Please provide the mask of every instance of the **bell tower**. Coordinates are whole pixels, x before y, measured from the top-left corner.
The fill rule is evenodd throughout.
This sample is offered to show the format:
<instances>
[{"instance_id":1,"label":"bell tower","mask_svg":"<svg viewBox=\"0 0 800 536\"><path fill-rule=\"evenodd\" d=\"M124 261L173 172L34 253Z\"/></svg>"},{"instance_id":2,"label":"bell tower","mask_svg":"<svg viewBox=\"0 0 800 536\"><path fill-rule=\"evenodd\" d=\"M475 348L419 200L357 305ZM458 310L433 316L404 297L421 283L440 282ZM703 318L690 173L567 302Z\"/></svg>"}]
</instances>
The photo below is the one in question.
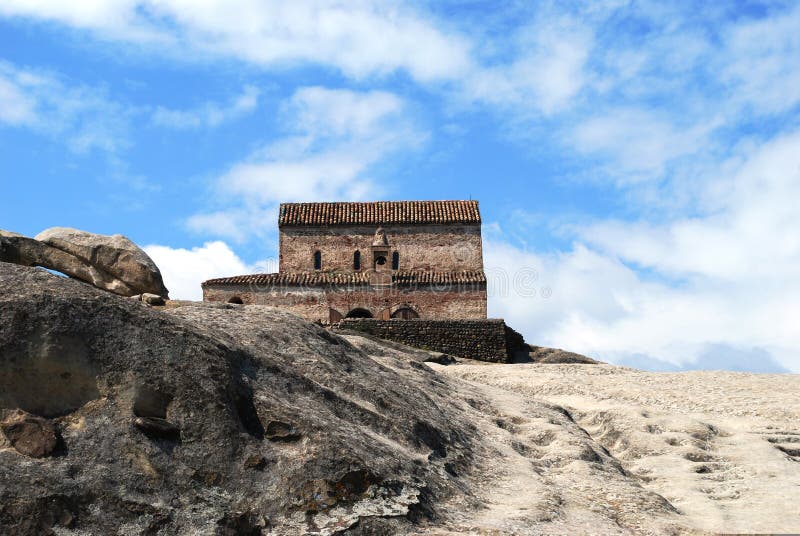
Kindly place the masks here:
<instances>
[{"instance_id":1,"label":"bell tower","mask_svg":"<svg viewBox=\"0 0 800 536\"><path fill-rule=\"evenodd\" d=\"M370 284L373 286L390 286L392 280L389 262L391 248L384 230L382 227L378 227L375 233L371 248L372 252L372 272L370 275Z\"/></svg>"}]
</instances>

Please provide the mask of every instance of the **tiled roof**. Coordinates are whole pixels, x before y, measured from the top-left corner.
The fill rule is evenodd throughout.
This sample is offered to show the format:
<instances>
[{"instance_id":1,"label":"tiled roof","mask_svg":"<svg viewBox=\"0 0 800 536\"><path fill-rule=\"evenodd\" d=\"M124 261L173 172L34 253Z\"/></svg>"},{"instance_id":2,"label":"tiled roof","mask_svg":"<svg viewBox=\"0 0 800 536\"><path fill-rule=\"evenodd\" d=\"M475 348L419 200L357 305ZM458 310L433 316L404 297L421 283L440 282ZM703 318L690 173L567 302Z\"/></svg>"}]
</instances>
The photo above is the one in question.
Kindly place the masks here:
<instances>
[{"instance_id":1,"label":"tiled roof","mask_svg":"<svg viewBox=\"0 0 800 536\"><path fill-rule=\"evenodd\" d=\"M344 273L304 272L278 273L244 275L213 279L203 282L202 286L215 285L245 285L268 286L282 285L295 286L313 286L369 284L370 272ZM475 271L438 272L424 271L399 271L392 274L392 283L401 286L449 284L463 284L486 283L486 277L482 270Z\"/></svg>"},{"instance_id":2,"label":"tiled roof","mask_svg":"<svg viewBox=\"0 0 800 536\"><path fill-rule=\"evenodd\" d=\"M364 202L302 203L286 203L280 205L279 226L355 225L360 224L378 225L395 224L467 223L480 223L481 220L477 201L450 200L452 201L410 201Z\"/></svg>"},{"instance_id":3,"label":"tiled roof","mask_svg":"<svg viewBox=\"0 0 800 536\"><path fill-rule=\"evenodd\" d=\"M486 283L485 273L481 270L475 270L473 271L441 272L423 271L399 271L394 273L392 279L393 283L400 285L419 284L453 284L476 283Z\"/></svg>"},{"instance_id":4,"label":"tiled roof","mask_svg":"<svg viewBox=\"0 0 800 536\"><path fill-rule=\"evenodd\" d=\"M206 280L202 285L256 285L260 286L275 285L299 285L309 286L335 284L369 284L369 276L367 272L347 273L340 274L321 272L294 272L292 273L275 273L243 275Z\"/></svg>"}]
</instances>

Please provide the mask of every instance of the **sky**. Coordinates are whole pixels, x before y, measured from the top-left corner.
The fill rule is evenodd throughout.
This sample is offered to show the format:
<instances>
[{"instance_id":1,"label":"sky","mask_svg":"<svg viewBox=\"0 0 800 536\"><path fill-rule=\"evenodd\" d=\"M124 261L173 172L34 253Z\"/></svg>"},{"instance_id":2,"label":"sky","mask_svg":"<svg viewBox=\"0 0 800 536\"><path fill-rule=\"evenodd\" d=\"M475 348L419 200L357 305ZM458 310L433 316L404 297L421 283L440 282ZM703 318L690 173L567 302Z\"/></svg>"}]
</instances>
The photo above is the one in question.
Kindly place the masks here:
<instances>
[{"instance_id":1,"label":"sky","mask_svg":"<svg viewBox=\"0 0 800 536\"><path fill-rule=\"evenodd\" d=\"M144 247L161 269L172 298L200 299L200 282L211 277L276 270L277 204L297 201L478 199L482 215L490 317L503 317L532 344L565 348L606 361L655 370L718 369L800 373L800 6L799 2L519 1L491 0L381 2L369 0L274 2L270 0L2 0L0 8L0 228L32 236L51 226L67 226L105 234L122 233Z\"/></svg>"}]
</instances>

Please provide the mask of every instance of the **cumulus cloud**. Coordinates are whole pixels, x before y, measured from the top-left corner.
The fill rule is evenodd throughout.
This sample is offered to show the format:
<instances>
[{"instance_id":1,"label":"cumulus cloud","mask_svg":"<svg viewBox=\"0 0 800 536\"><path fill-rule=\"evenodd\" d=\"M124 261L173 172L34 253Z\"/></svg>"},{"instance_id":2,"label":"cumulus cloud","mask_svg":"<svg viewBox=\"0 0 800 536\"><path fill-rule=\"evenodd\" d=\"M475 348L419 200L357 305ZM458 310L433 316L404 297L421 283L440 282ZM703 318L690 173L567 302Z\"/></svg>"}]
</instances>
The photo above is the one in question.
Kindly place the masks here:
<instances>
[{"instance_id":1,"label":"cumulus cloud","mask_svg":"<svg viewBox=\"0 0 800 536\"><path fill-rule=\"evenodd\" d=\"M722 363L724 351L737 358L739 369L777 370L781 367L800 372L800 336L792 320L800 316L800 283L796 276L800 263L800 222L794 204L800 197L800 131L775 138L737 158L738 165L728 174L706 182L707 212L691 217L675 217L665 224L605 220L574 228L577 239L570 250L545 255L507 244L496 236L486 236L486 263L495 285L510 290L490 301L493 315L504 316L526 333L533 343L564 347L615 362L634 364L663 362L682 367L705 366ZM536 272L538 279L515 277L523 268ZM534 290L519 291L524 281Z\"/></svg>"},{"instance_id":2,"label":"cumulus cloud","mask_svg":"<svg viewBox=\"0 0 800 536\"><path fill-rule=\"evenodd\" d=\"M107 97L103 90L85 86L68 84L55 73L21 67L0 60L0 123L15 127L25 127L65 142L72 151L83 153L96 149L114 152L127 144L131 110Z\"/></svg>"},{"instance_id":3,"label":"cumulus cloud","mask_svg":"<svg viewBox=\"0 0 800 536\"><path fill-rule=\"evenodd\" d=\"M245 86L241 94L235 97L228 104L221 104L213 102L207 102L198 108L186 110L177 110L158 106L153 113L152 122L159 126L176 129L194 129L202 127L215 127L223 123L240 117L256 109L258 104L259 90L253 86Z\"/></svg>"},{"instance_id":4,"label":"cumulus cloud","mask_svg":"<svg viewBox=\"0 0 800 536\"><path fill-rule=\"evenodd\" d=\"M187 0L128 0L85 2L74 5L58 1L7 0L0 4L0 14L53 21L64 25L94 32L104 39L172 47L186 52L197 51L208 54L231 56L263 66L283 66L301 62L311 62L337 68L349 76L360 78L370 75L382 75L401 70L422 81L432 81L455 76L468 65L468 47L461 36L443 31L409 6L396 5L388 7L384 3L366 0L345 3L335 0L318 0L310 2L290 2L250 0L196 2Z\"/></svg>"},{"instance_id":5,"label":"cumulus cloud","mask_svg":"<svg viewBox=\"0 0 800 536\"><path fill-rule=\"evenodd\" d=\"M747 21L729 28L724 33L724 61L720 70L725 83L736 90L732 97L737 104L751 108L754 112L775 113L786 111L800 102L800 64L797 60L800 55L800 37L796 29L800 26L800 5L787 12L779 12L773 16L761 20Z\"/></svg>"},{"instance_id":6,"label":"cumulus cloud","mask_svg":"<svg viewBox=\"0 0 800 536\"><path fill-rule=\"evenodd\" d=\"M273 232L277 203L288 201L360 200L380 196L382 189L369 175L371 166L396 152L411 149L424 142L425 135L417 131L406 113L405 103L395 95L381 91L360 92L318 87L299 88L283 105L281 113L288 135L259 149L245 161L234 164L215 180L213 188L228 205L222 209L196 214L188 219L188 227L197 232L217 235L239 241Z\"/></svg>"},{"instance_id":7,"label":"cumulus cloud","mask_svg":"<svg viewBox=\"0 0 800 536\"><path fill-rule=\"evenodd\" d=\"M469 101L489 104L505 110L521 110L549 116L569 108L573 100L586 84L585 65L592 47L593 37L591 30L568 17L554 18L549 17L515 31L515 38L510 45L514 51L506 60L484 65L479 60L464 78L457 94Z\"/></svg>"},{"instance_id":8,"label":"cumulus cloud","mask_svg":"<svg viewBox=\"0 0 800 536\"><path fill-rule=\"evenodd\" d=\"M583 154L592 157L599 157L600 161L611 166L608 174L618 184L634 183L663 177L669 164L682 157L695 154L700 151L708 151L709 135L716 125L693 122L687 125L680 125L665 113L644 109L623 108L610 110L598 115L589 115L570 129L567 142Z\"/></svg>"},{"instance_id":9,"label":"cumulus cloud","mask_svg":"<svg viewBox=\"0 0 800 536\"><path fill-rule=\"evenodd\" d=\"M450 20L443 20L419 4L388 5L376 0L288 2L250 0L191 2L187 0L119 0L111 2L81 2L81 6L65 8L63 2L47 1L8 0L0 5L0 16L44 20L92 33L102 41L149 47L184 62L187 57L198 61L230 57L269 69L284 69L307 63L334 68L350 79L361 80L401 73L430 88L448 87L466 101L521 108L548 115L563 110L586 84L584 65L591 49L591 30L577 23L571 13L528 14L521 22L522 28L508 31L514 53L501 61L481 56L487 44ZM203 122L196 112L187 117L162 111L160 120L174 124Z\"/></svg>"},{"instance_id":10,"label":"cumulus cloud","mask_svg":"<svg viewBox=\"0 0 800 536\"><path fill-rule=\"evenodd\" d=\"M221 241L206 242L203 246L187 249L177 248L161 245L148 245L143 248L159 267L166 285L170 292L171 299L190 300L202 300L201 282L212 278L251 273L276 271L277 263L273 260L266 260L250 265L237 256L227 244Z\"/></svg>"}]
</instances>

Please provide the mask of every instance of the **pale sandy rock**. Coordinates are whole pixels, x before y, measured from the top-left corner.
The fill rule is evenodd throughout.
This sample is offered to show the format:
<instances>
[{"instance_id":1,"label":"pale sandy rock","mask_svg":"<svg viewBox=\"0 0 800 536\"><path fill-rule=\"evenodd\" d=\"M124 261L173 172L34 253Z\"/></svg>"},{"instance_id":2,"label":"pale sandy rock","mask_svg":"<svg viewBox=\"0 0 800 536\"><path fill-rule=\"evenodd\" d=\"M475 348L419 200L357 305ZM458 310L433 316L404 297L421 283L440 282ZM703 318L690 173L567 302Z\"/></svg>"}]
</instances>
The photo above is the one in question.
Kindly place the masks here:
<instances>
[{"instance_id":1,"label":"pale sandy rock","mask_svg":"<svg viewBox=\"0 0 800 536\"><path fill-rule=\"evenodd\" d=\"M439 372L451 378L459 377L494 399L493 406L509 413L539 400L563 408L594 443L607 450L625 471L628 481L667 500L687 526L712 533L800 533L800 513L796 499L800 482L800 375L698 371L671 373L642 371L608 365L526 365L512 365L436 367ZM559 441L559 427L541 426L533 430L518 425L514 431L515 439L532 447L535 459L547 458L557 452L569 456ZM556 477L550 469L549 480L565 495L578 488L609 487L574 469ZM619 494L611 493L582 508L628 508ZM510 472L507 486L521 491L515 500L525 502L520 496L530 495L525 474ZM641 508L638 515L648 517L647 508ZM564 477L574 479L569 485ZM501 500L494 492L488 495Z\"/></svg>"}]
</instances>

